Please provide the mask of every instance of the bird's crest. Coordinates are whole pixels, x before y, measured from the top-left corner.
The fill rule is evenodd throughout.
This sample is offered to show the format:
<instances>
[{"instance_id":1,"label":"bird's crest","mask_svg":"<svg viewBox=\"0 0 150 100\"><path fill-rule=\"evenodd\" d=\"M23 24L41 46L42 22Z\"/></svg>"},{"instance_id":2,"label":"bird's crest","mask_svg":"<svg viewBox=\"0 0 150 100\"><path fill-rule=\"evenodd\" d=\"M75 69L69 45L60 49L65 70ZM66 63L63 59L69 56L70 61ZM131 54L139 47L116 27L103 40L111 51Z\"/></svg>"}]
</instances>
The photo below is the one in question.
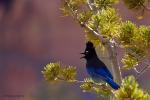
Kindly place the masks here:
<instances>
[{"instance_id":1,"label":"bird's crest","mask_svg":"<svg viewBox=\"0 0 150 100\"><path fill-rule=\"evenodd\" d=\"M86 47L89 48L93 48L93 43L89 41L86 43Z\"/></svg>"}]
</instances>

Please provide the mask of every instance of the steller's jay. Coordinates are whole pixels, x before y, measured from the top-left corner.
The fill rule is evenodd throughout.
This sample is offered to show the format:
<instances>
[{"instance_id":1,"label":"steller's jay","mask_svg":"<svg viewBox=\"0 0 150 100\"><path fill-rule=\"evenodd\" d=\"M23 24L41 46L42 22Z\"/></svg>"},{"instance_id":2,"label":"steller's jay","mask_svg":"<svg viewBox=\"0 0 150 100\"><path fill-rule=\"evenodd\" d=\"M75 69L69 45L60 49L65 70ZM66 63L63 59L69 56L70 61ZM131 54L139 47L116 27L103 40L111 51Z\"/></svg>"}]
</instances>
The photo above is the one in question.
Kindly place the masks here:
<instances>
[{"instance_id":1,"label":"steller's jay","mask_svg":"<svg viewBox=\"0 0 150 100\"><path fill-rule=\"evenodd\" d=\"M86 60L86 68L88 73L94 81L99 82L101 80L102 80L109 84L113 89L117 90L117 89L121 87L115 82L114 83L113 77L109 70L107 68L105 64L99 59L97 55L94 47L92 42L87 42L86 44L86 48L84 53L80 53L84 55L84 56L80 58L85 58Z\"/></svg>"}]
</instances>

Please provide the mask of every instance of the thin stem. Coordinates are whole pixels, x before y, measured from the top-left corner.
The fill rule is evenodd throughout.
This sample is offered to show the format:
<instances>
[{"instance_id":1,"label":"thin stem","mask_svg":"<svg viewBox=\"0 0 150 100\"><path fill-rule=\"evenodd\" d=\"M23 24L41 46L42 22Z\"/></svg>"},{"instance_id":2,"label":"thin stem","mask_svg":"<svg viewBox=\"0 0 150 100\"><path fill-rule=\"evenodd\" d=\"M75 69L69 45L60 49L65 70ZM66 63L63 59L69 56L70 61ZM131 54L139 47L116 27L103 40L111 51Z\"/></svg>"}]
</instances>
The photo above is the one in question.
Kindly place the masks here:
<instances>
[{"instance_id":1,"label":"thin stem","mask_svg":"<svg viewBox=\"0 0 150 100\"><path fill-rule=\"evenodd\" d=\"M136 75L136 80L138 80L138 78L146 72L150 67L150 63L146 63L146 62L144 63L148 65L145 67L140 71L137 72L139 72L137 76Z\"/></svg>"},{"instance_id":2,"label":"thin stem","mask_svg":"<svg viewBox=\"0 0 150 100\"><path fill-rule=\"evenodd\" d=\"M71 80L72 82L81 83L86 83L84 81L76 80ZM60 77L57 78L62 81L66 81L66 80Z\"/></svg>"},{"instance_id":3,"label":"thin stem","mask_svg":"<svg viewBox=\"0 0 150 100\"><path fill-rule=\"evenodd\" d=\"M136 67L133 68L136 73L138 74L142 71L138 71Z\"/></svg>"},{"instance_id":4,"label":"thin stem","mask_svg":"<svg viewBox=\"0 0 150 100\"><path fill-rule=\"evenodd\" d=\"M146 72L150 67L150 65L145 67L144 67L136 77L136 80L138 80L138 78Z\"/></svg>"},{"instance_id":5,"label":"thin stem","mask_svg":"<svg viewBox=\"0 0 150 100\"><path fill-rule=\"evenodd\" d=\"M86 81L75 80L71 80L72 82L79 83L79 84L82 83L86 83ZM94 82L90 82L93 84L99 86L103 86L103 84L100 84L93 81ZM57 77L59 80L67 82L66 81L66 80L60 77Z\"/></svg>"}]
</instances>

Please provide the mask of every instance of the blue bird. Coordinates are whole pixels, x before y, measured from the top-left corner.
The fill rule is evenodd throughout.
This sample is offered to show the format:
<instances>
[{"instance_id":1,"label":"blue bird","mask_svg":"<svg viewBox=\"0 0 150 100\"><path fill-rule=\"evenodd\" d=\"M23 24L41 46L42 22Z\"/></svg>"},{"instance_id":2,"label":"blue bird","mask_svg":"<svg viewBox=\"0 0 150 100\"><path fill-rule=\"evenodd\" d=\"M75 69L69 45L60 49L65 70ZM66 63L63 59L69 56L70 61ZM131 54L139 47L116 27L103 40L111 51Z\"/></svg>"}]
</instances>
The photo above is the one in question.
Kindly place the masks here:
<instances>
[{"instance_id":1,"label":"blue bird","mask_svg":"<svg viewBox=\"0 0 150 100\"><path fill-rule=\"evenodd\" d=\"M112 88L116 90L120 88L120 86L115 82L114 82L112 74L110 72L104 63L99 59L97 55L94 47L92 42L88 41L86 44L86 48L84 53L80 53L84 55L84 56L80 58L85 58L86 60L86 68L88 73L94 81L98 82L102 80L109 84Z\"/></svg>"}]
</instances>

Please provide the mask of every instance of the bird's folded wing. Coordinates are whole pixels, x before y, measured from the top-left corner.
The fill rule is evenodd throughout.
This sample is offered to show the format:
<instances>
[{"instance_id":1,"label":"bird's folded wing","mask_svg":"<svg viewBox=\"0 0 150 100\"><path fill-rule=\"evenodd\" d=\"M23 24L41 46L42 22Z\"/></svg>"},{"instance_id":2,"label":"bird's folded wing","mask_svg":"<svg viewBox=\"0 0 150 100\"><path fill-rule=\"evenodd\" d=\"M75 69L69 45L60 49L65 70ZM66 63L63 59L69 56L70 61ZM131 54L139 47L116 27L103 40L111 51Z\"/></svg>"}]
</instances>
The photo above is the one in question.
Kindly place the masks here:
<instances>
[{"instance_id":1,"label":"bird's folded wing","mask_svg":"<svg viewBox=\"0 0 150 100\"><path fill-rule=\"evenodd\" d=\"M101 67L103 68L95 69L95 74L100 75L100 76L105 78L109 78L113 80L113 77L110 72L106 67Z\"/></svg>"}]
</instances>

